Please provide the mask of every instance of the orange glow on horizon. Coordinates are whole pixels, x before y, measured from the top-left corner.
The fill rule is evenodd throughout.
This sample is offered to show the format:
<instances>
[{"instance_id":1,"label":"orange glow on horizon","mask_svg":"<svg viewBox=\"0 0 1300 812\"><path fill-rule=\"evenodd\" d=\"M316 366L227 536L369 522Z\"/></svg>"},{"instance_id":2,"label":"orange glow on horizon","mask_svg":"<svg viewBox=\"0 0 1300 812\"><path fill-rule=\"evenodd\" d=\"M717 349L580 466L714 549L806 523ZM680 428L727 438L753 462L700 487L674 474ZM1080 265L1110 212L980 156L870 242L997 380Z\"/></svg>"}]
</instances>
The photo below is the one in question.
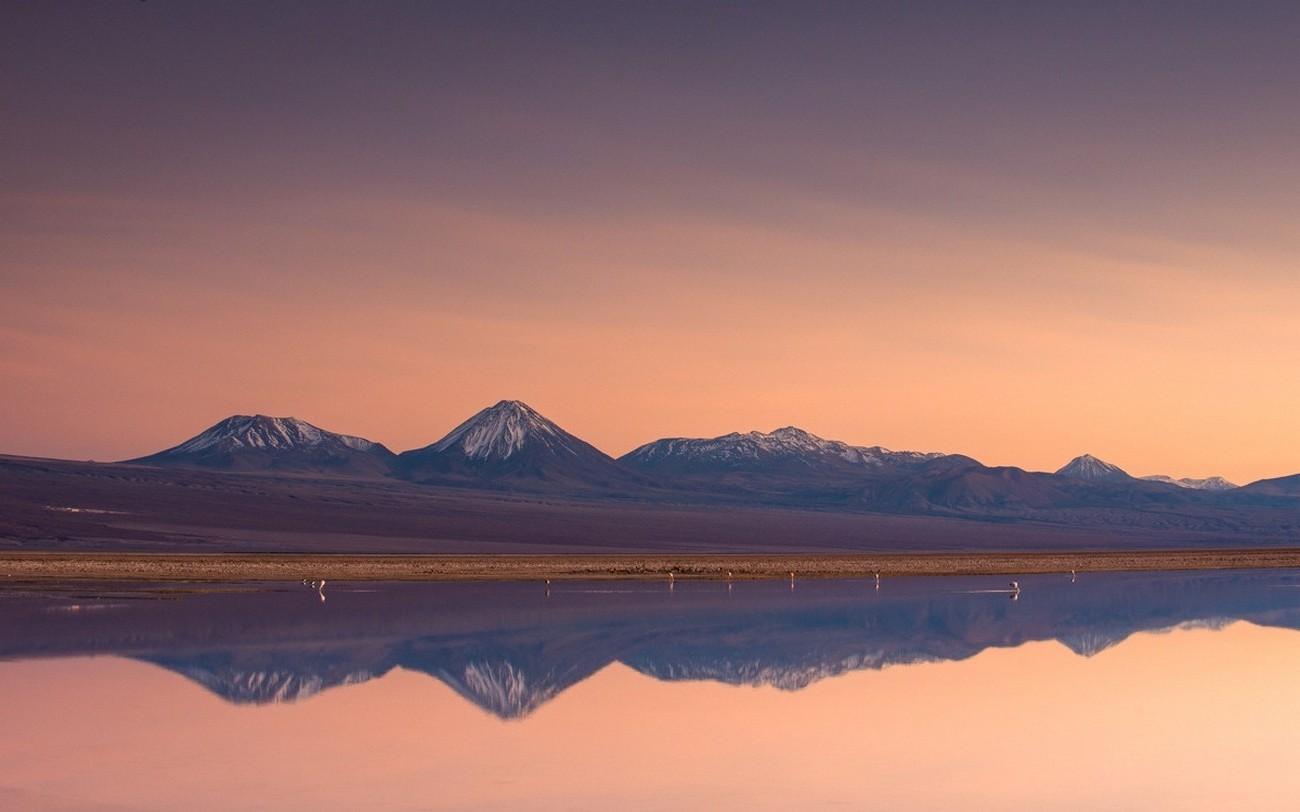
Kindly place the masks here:
<instances>
[{"instance_id":1,"label":"orange glow on horizon","mask_svg":"<svg viewBox=\"0 0 1300 812\"><path fill-rule=\"evenodd\" d=\"M292 415L401 450L430 443L478 409L504 398L521 399L613 456L662 436L703 436L791 425L858 444L970 454L984 462L1051 471L1078 453L1094 453L1138 475L1225 476L1240 483L1300 471L1300 435L1292 426L1300 401L1300 286L1277 257L1249 288L1216 267L1248 261L1228 254L1188 257L1177 247L1156 247L1150 260L1084 255L1051 239L1016 242L940 230L925 222L846 211L817 212L814 231L668 221L645 224L530 220L415 207L360 211L343 204L308 213L307 236L256 236L264 227L240 224L243 240L215 249L229 227L183 223L159 245L94 238L83 245L41 245L23 297L0 300L0 383L12 395L0 402L0 452L117 460L169 447L232 412ZM351 219L366 227L320 232L324 223ZM166 274L130 272L148 263L172 266ZM455 280L427 272L445 264L460 268ZM132 215L143 222L166 213L149 209ZM267 276L269 266L295 270Z\"/></svg>"}]
</instances>

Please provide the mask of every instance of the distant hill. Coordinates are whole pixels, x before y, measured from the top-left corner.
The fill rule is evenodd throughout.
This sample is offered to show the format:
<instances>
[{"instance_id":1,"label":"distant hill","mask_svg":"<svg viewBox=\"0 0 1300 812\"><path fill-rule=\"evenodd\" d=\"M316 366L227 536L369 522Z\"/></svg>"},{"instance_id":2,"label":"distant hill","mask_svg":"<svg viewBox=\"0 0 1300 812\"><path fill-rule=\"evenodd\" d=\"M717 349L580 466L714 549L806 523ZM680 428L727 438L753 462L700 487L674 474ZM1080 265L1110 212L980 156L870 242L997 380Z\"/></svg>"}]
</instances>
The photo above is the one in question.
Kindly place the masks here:
<instances>
[{"instance_id":1,"label":"distant hill","mask_svg":"<svg viewBox=\"0 0 1300 812\"><path fill-rule=\"evenodd\" d=\"M1272 496L1293 496L1300 497L1300 474L1256 481L1245 486L1241 490L1248 493Z\"/></svg>"},{"instance_id":2,"label":"distant hill","mask_svg":"<svg viewBox=\"0 0 1300 812\"><path fill-rule=\"evenodd\" d=\"M358 476L375 476L389 473L395 455L383 445L358 437L331 432L296 418L259 415L236 415L227 418L181 444L157 453L128 461L134 464L204 468L231 471L260 471L303 472Z\"/></svg>"}]
</instances>

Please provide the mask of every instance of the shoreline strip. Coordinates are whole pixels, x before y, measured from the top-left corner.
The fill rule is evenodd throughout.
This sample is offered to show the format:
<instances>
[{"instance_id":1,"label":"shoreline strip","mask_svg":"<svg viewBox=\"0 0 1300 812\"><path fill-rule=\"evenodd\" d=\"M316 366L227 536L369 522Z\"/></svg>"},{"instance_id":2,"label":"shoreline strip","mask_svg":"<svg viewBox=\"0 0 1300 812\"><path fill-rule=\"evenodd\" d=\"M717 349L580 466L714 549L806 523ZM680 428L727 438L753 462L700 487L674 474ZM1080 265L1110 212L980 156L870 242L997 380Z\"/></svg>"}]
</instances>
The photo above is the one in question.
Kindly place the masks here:
<instances>
[{"instance_id":1,"label":"shoreline strip","mask_svg":"<svg viewBox=\"0 0 1300 812\"><path fill-rule=\"evenodd\" d=\"M397 555L252 553L124 553L0 552L0 579L190 581L287 581L307 578L346 581L581 580L666 578L736 580L795 578L839 578L938 575L1021 574L1064 572L1300 568L1300 548L1272 548L1011 553L761 554L473 555Z\"/></svg>"}]
</instances>

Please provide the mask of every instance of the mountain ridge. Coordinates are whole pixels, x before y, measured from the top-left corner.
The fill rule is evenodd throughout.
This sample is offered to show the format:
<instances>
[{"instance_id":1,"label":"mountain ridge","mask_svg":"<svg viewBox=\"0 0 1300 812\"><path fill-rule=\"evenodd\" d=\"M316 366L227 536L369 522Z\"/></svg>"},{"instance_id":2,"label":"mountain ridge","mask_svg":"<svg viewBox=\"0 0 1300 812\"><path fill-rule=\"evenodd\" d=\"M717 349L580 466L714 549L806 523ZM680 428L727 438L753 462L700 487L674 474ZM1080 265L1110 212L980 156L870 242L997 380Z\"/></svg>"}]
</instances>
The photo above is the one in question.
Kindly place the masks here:
<instances>
[{"instance_id":1,"label":"mountain ridge","mask_svg":"<svg viewBox=\"0 0 1300 812\"><path fill-rule=\"evenodd\" d=\"M1189 518L1185 511L1247 510L1300 496L1300 487L1284 477L1239 488L1218 477L1196 480L1157 476L1135 478L1120 467L1089 454L1081 454L1052 474L1007 466L987 466L966 455L892 450L825 439L794 425L763 431L734 432L710 438L669 437L646 443L616 459L559 426L521 400L502 400L475 413L433 443L397 454L366 438L329 432L300 419L235 414L173 448L129 461L134 464L398 479L421 484L580 496L689 501L707 498L729 503L1001 520L1016 519L1074 522L1077 510L1158 511L1174 526L1236 527L1211 516Z\"/></svg>"},{"instance_id":2,"label":"mountain ridge","mask_svg":"<svg viewBox=\"0 0 1300 812\"><path fill-rule=\"evenodd\" d=\"M734 432L712 438L662 438L638 447L618 458L621 463L643 470L685 472L739 469L757 464L790 465L809 468L878 467L894 464L913 463L944 456L940 453L894 452L879 446L854 446L839 440L827 440L800 428L789 426L767 432L751 431L746 433Z\"/></svg>"},{"instance_id":3,"label":"mountain ridge","mask_svg":"<svg viewBox=\"0 0 1300 812\"><path fill-rule=\"evenodd\" d=\"M383 445L360 437L332 432L295 417L276 417L257 414L230 416L177 445L150 455L125 461L134 464L193 467L238 471L271 470L363 475L372 475L386 472L394 454Z\"/></svg>"}]
</instances>

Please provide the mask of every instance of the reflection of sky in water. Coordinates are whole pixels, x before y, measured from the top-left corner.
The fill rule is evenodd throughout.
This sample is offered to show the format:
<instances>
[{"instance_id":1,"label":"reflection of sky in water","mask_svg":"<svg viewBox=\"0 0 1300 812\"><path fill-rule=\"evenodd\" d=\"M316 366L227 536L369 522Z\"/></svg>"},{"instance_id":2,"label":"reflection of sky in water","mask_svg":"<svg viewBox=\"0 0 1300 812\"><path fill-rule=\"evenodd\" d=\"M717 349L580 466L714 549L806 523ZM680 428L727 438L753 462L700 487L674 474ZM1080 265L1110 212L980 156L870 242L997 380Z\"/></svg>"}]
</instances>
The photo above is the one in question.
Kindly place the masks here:
<instances>
[{"instance_id":1,"label":"reflection of sky in water","mask_svg":"<svg viewBox=\"0 0 1300 812\"><path fill-rule=\"evenodd\" d=\"M670 593L654 584L602 587L521 584L333 586L324 605L308 587L158 600L127 592L98 600L84 588L52 598L5 594L0 601L0 699L6 723L0 734L0 805L16 808L82 808L90 799L132 808L452 808L729 807L891 806L917 809L1033 802L1049 807L1283 808L1300 781L1283 762L1300 742L1300 703L1290 688L1300 668L1300 594L1287 573L1209 573L1026 577L1019 601L995 591L1006 579L887 579L880 594L864 583L736 584L685 582ZM72 605L112 607L92 612L53 609Z\"/></svg>"}]
</instances>

